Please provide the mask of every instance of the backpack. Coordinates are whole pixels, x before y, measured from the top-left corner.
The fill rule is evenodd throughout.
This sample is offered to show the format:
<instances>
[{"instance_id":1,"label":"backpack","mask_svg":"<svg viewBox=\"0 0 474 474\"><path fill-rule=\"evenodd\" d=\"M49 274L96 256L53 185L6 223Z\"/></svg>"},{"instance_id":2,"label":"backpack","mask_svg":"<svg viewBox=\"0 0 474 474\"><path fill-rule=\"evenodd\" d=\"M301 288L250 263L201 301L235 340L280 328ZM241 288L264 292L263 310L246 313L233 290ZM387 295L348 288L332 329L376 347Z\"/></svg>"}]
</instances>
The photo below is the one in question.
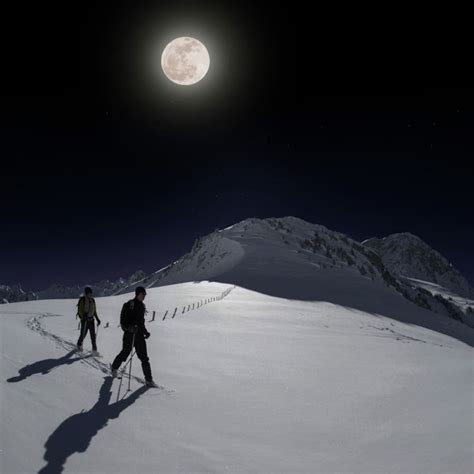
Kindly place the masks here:
<instances>
[{"instance_id":1,"label":"backpack","mask_svg":"<svg viewBox=\"0 0 474 474\"><path fill-rule=\"evenodd\" d=\"M79 315L79 304L84 300L84 296L81 296L78 301L76 305L77 309L76 314L76 319L78 319Z\"/></svg>"},{"instance_id":2,"label":"backpack","mask_svg":"<svg viewBox=\"0 0 474 474\"><path fill-rule=\"evenodd\" d=\"M83 296L81 296L78 301L76 305L77 307L76 318L76 320L78 316L80 317L78 309L79 309L79 305L85 300L85 297ZM93 298L91 298L93 303L94 303L94 309L95 307L95 299Z\"/></svg>"}]
</instances>

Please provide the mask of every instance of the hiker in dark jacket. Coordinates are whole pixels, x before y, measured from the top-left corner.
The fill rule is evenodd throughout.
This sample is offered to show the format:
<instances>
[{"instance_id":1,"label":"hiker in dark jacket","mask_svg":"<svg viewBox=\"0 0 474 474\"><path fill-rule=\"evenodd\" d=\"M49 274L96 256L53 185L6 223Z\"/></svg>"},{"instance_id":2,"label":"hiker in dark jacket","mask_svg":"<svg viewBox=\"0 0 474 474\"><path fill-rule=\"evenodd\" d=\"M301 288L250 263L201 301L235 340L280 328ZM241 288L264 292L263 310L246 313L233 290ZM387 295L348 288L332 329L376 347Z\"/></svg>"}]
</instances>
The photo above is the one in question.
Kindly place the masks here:
<instances>
[{"instance_id":1,"label":"hiker in dark jacket","mask_svg":"<svg viewBox=\"0 0 474 474\"><path fill-rule=\"evenodd\" d=\"M82 351L83 345L83 341L89 330L92 344L93 354L97 354L96 335L94 319L95 318L99 327L100 321L97 314L95 301L92 295L92 290L89 286L84 289L84 295L79 300L77 305L79 309L77 313L81 322L80 330L81 329L79 338L77 342L77 349Z\"/></svg>"},{"instance_id":2,"label":"hiker in dark jacket","mask_svg":"<svg viewBox=\"0 0 474 474\"><path fill-rule=\"evenodd\" d=\"M150 335L145 326L145 316L146 308L143 302L146 295L146 290L142 287L137 287L135 291L135 298L127 302L123 305L120 317L120 321L121 327L124 332L123 337L123 348L112 363L112 376L117 377L117 371L122 363L126 361L134 346L138 357L140 359L145 380L148 386L156 386L153 380L147 350L146 340Z\"/></svg>"}]
</instances>

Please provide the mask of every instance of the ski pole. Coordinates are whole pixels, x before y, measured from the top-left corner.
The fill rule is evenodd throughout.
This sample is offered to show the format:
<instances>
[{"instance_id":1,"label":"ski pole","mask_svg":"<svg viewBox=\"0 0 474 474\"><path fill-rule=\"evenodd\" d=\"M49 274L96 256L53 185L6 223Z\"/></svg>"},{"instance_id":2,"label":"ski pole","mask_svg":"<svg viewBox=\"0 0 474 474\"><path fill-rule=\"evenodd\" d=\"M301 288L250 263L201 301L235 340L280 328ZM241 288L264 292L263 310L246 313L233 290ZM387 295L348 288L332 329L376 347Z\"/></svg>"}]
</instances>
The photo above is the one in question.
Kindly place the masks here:
<instances>
[{"instance_id":1,"label":"ski pole","mask_svg":"<svg viewBox=\"0 0 474 474\"><path fill-rule=\"evenodd\" d=\"M127 367L131 360L134 355L135 355L136 351L137 350L133 350L133 352L120 370L121 370L122 376L123 376L127 368Z\"/></svg>"},{"instance_id":2,"label":"ski pole","mask_svg":"<svg viewBox=\"0 0 474 474\"><path fill-rule=\"evenodd\" d=\"M121 370L122 370L122 374L124 374L124 373L126 369L126 368L130 362L132 357L133 357L133 354L134 356L136 352L135 349L126 363L125 363Z\"/></svg>"},{"instance_id":3,"label":"ski pole","mask_svg":"<svg viewBox=\"0 0 474 474\"><path fill-rule=\"evenodd\" d=\"M130 391L131 372L132 366L132 361L134 353L133 351L130 359L129 376L128 387L128 391ZM132 349L134 348L135 334L136 334L134 331L133 335L132 344Z\"/></svg>"},{"instance_id":4,"label":"ski pole","mask_svg":"<svg viewBox=\"0 0 474 474\"><path fill-rule=\"evenodd\" d=\"M120 377L120 381L119 388L117 394L117 402L119 401L121 389L122 384L123 380L123 376L126 369L126 367L131 360L133 356L135 353L135 351L134 350L131 356L124 366L122 370L122 376ZM129 376L129 380L130 381L130 378ZM129 382L129 384L131 383Z\"/></svg>"}]
</instances>

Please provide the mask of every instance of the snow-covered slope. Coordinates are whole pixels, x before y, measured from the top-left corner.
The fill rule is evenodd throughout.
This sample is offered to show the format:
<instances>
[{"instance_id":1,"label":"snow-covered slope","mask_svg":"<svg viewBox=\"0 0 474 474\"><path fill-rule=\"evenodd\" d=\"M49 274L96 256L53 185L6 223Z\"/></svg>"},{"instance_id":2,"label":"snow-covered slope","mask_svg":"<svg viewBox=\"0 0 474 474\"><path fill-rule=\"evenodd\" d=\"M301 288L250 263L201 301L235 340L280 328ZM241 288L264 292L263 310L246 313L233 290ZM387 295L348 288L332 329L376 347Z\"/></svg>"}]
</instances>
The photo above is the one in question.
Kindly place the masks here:
<instances>
[{"instance_id":1,"label":"snow-covered slope","mask_svg":"<svg viewBox=\"0 0 474 474\"><path fill-rule=\"evenodd\" d=\"M321 225L312 224L294 217L261 219L250 218L196 240L190 252L171 264L149 275L137 272L126 280L122 278L115 282L105 281L93 285L95 296L107 296L131 292L138 283L149 288L191 281L211 280L240 286L274 296L313 301L326 301L372 312L387 311L380 304L402 298L432 311L464 322L474 327L473 302L468 296L472 291L466 281L441 255L410 234L397 234L381 240L371 239L361 244L341 233L332 231ZM70 287L57 285L38 293L38 298L77 298L82 292L82 286ZM416 283L422 276L425 281L444 281L459 298L448 297L442 292L433 292L425 286ZM379 299L378 294L387 294L387 298ZM457 304L463 294L465 302Z\"/></svg>"},{"instance_id":2,"label":"snow-covered slope","mask_svg":"<svg viewBox=\"0 0 474 474\"><path fill-rule=\"evenodd\" d=\"M474 300L469 298L463 297L458 294L439 285L434 283L413 278L404 277L406 281L411 283L419 289L423 289L429 292L433 295L441 297L445 301L451 303L462 310L462 312L467 314L473 316L474 312Z\"/></svg>"},{"instance_id":3,"label":"snow-covered slope","mask_svg":"<svg viewBox=\"0 0 474 474\"><path fill-rule=\"evenodd\" d=\"M462 275L448 260L418 237L406 232L393 234L380 239L372 238L363 242L364 246L374 249L380 256L385 266L394 274L403 277L434 283L463 297L474 298L474 290Z\"/></svg>"},{"instance_id":4,"label":"snow-covered slope","mask_svg":"<svg viewBox=\"0 0 474 474\"><path fill-rule=\"evenodd\" d=\"M331 281L331 272L339 273L342 269L348 276L352 275L356 281L361 276L368 280L379 281L383 279L380 272L372 262L372 252L368 252L356 242L340 233L331 231L323 226L312 224L293 217L275 219L247 219L223 230L217 231L197 240L190 252L175 262L144 279L142 283L149 287L153 287L193 280L209 279L236 282L245 286L258 279L262 285L270 279L270 287L274 287L274 279L279 277L301 281L312 278L317 274L324 274ZM299 284L297 288L285 288L289 291L301 291ZM309 297L314 296L314 292L310 292ZM131 290L127 288L123 292Z\"/></svg>"},{"instance_id":5,"label":"snow-covered slope","mask_svg":"<svg viewBox=\"0 0 474 474\"><path fill-rule=\"evenodd\" d=\"M389 293L375 293L375 298L388 298L382 306L399 317L390 319L384 312L372 314L343 305L278 298L221 283L200 282L166 286L149 290L146 301L150 320L156 310L155 320L146 324L151 333L148 348L154 376L161 389L145 391L138 379L142 376L139 361L133 361L130 393L127 379L111 381L107 367L121 346L121 331L117 326L121 306L131 295L96 299L102 323L97 339L103 359L79 358L72 350L78 334L74 313L76 300L43 300L0 306L1 367L1 432L0 471L8 474L21 472L101 474L174 472L345 473L472 473L473 418L473 330L455 320L450 320L409 303L404 299L390 300ZM433 329L423 327L429 320Z\"/></svg>"},{"instance_id":6,"label":"snow-covered slope","mask_svg":"<svg viewBox=\"0 0 474 474\"><path fill-rule=\"evenodd\" d=\"M391 297L383 299L384 303L402 298L436 312L474 325L474 317L441 296L436 296L404 279L385 264L379 254L368 245L364 246L341 233L332 231L321 225L313 224L294 217L261 219L247 219L225 229L216 231L196 241L190 252L177 261L143 279L140 283L150 288L177 283L204 279L233 284L274 296L296 299L327 301L357 308L364 311L379 312L386 309L381 307L381 300L377 295L386 294ZM125 292L133 290L132 284L121 291Z\"/></svg>"}]
</instances>

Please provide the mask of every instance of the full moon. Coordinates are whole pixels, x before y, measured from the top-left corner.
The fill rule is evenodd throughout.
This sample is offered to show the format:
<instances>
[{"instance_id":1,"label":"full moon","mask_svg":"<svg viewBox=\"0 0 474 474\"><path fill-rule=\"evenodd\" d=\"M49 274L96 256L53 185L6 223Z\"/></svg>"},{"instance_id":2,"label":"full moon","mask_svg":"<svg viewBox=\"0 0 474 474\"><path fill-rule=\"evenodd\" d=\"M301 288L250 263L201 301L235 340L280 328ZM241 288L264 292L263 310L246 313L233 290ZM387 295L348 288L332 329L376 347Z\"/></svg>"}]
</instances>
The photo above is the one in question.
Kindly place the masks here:
<instances>
[{"instance_id":1,"label":"full moon","mask_svg":"<svg viewBox=\"0 0 474 474\"><path fill-rule=\"evenodd\" d=\"M209 68L210 62L210 56L205 46L198 40L191 37L179 37L170 42L163 51L161 58L161 64L163 71L169 80L177 84L182 85L191 85L200 81L206 74Z\"/></svg>"}]
</instances>

